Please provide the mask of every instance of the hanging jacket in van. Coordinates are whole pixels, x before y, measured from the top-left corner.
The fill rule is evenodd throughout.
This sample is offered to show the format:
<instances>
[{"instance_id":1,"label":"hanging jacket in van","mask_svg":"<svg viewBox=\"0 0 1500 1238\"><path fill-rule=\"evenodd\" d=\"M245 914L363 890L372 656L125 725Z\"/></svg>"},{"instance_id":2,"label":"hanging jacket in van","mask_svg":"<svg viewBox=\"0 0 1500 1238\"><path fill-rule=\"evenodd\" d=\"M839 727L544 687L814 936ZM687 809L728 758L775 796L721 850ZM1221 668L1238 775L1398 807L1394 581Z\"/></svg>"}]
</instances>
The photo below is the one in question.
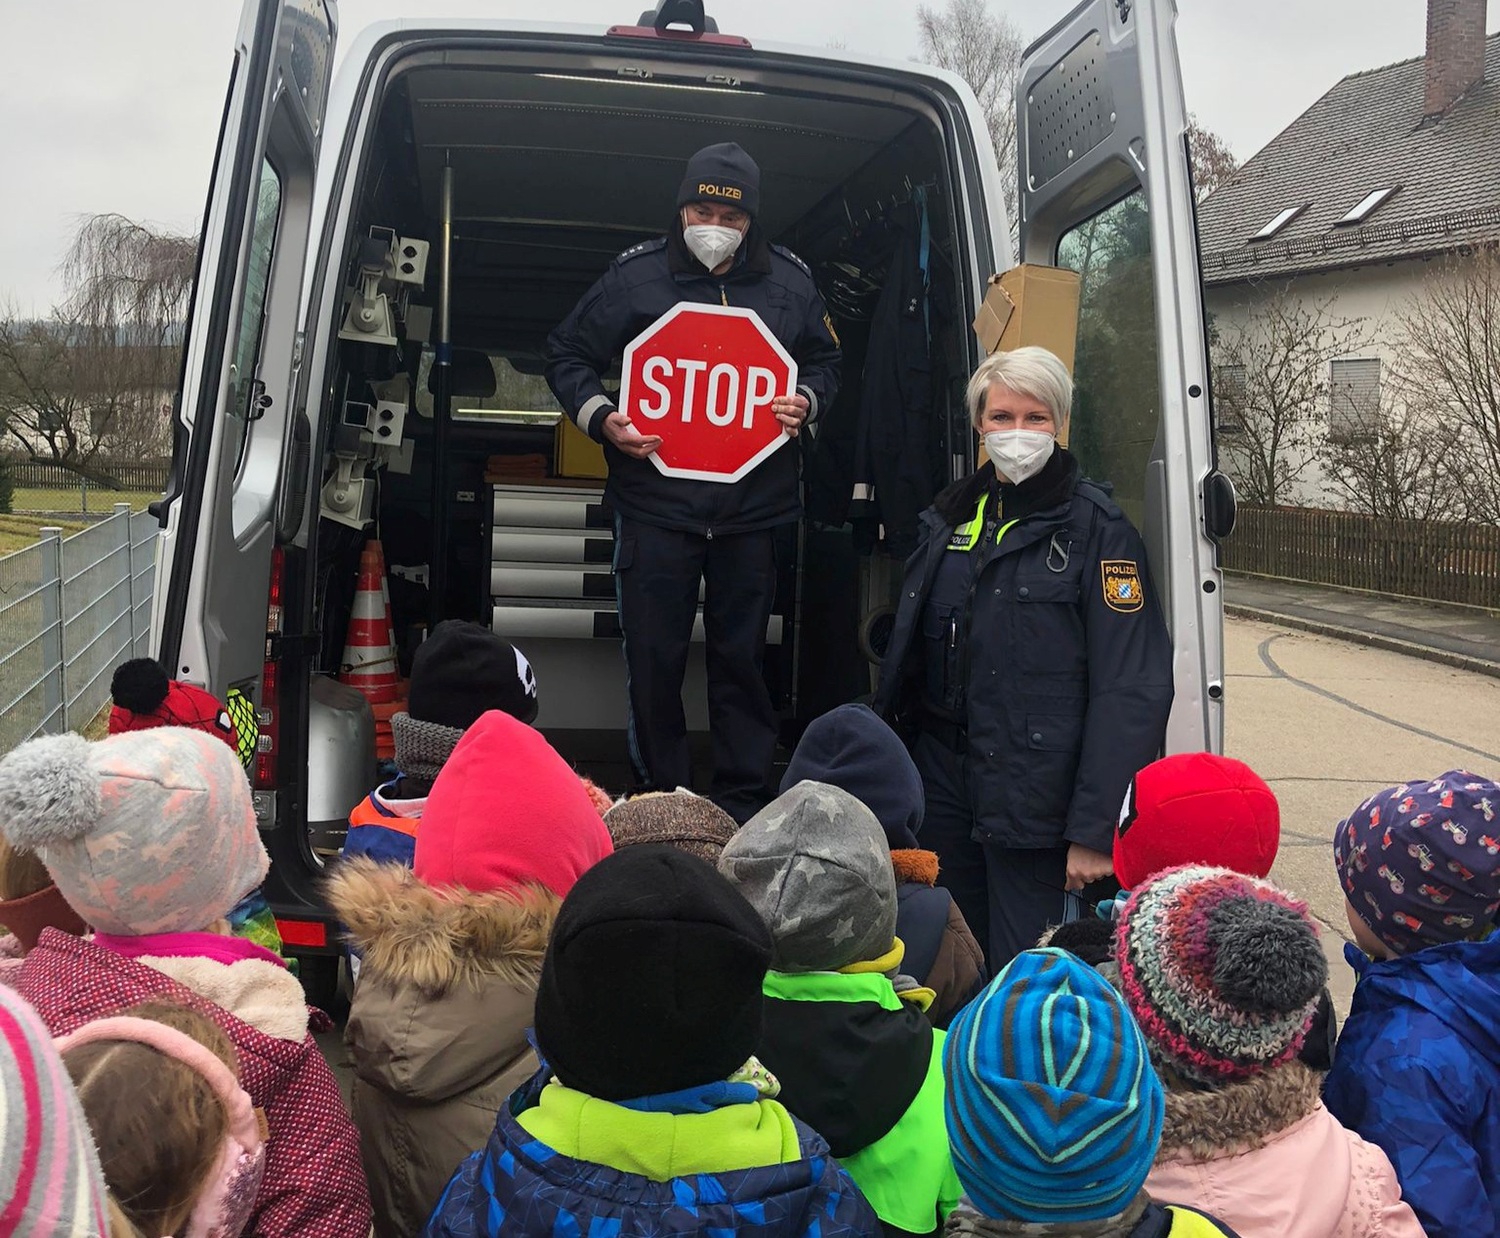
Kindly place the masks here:
<instances>
[{"instance_id":1,"label":"hanging jacket in van","mask_svg":"<svg viewBox=\"0 0 1500 1238\"><path fill-rule=\"evenodd\" d=\"M550 1083L544 1070L500 1109L489 1142L458 1169L423 1232L424 1238L558 1238L654 1238L658 1235L701 1234L727 1238L880 1238L881 1229L870 1208L818 1135L792 1119L775 1101L730 1107L747 1113L680 1114L634 1111ZM768 1162L749 1168L728 1168L748 1156Z\"/></svg>"},{"instance_id":2,"label":"hanging jacket in van","mask_svg":"<svg viewBox=\"0 0 1500 1238\"><path fill-rule=\"evenodd\" d=\"M350 1098L374 1205L376 1238L406 1238L419 1232L461 1160L483 1147L506 1097L536 1071L536 1057L527 1040L540 966L558 903L555 895L536 890L523 899L497 894L453 896L424 885L406 867L361 859L342 862L329 883L327 896L364 960L344 1036L356 1070Z\"/></svg>"},{"instance_id":3,"label":"hanging jacket in van","mask_svg":"<svg viewBox=\"0 0 1500 1238\"><path fill-rule=\"evenodd\" d=\"M810 401L809 425L833 401L838 389L839 346L808 267L790 251L767 242L757 223L753 223L731 270L714 276L686 250L677 221L668 236L632 247L618 257L549 337L546 379L563 409L591 438L603 443L609 472L605 498L618 514L649 524L706 536L763 530L799 518L797 442L784 444L740 481L730 484L663 476L649 459L631 459L603 439L602 425L615 403L601 381L636 336L681 301L753 309L798 365L798 388ZM651 433L648 423L636 425L643 434Z\"/></svg>"},{"instance_id":4,"label":"hanging jacket in van","mask_svg":"<svg viewBox=\"0 0 1500 1238\"><path fill-rule=\"evenodd\" d=\"M1481 942L1459 942L1430 946L1401 957L1372 961L1351 944L1344 951L1358 977L1350 1010L1322 1093L1327 1107L1344 1125L1383 1149L1394 1166L1402 1191L1430 1238L1493 1238L1500 1233L1500 935Z\"/></svg>"},{"instance_id":5,"label":"hanging jacket in van","mask_svg":"<svg viewBox=\"0 0 1500 1238\"><path fill-rule=\"evenodd\" d=\"M922 516L922 541L907 562L898 609L872 708L881 716L921 728L918 695L944 694L953 710L976 827L984 839L1009 848L1050 848L1075 843L1109 854L1123 796L1134 774L1159 755L1173 695L1172 643L1150 581L1141 536L1103 490L1078 476L1076 459L1059 446L1041 473L1020 487L996 486L992 463L947 488ZM976 554L985 557L964 574L956 596L933 597L941 566ZM925 657L946 635L946 657L940 666L942 683L917 692ZM1010 505L1025 491L1045 493L1044 505L1011 522Z\"/></svg>"},{"instance_id":6,"label":"hanging jacket in van","mask_svg":"<svg viewBox=\"0 0 1500 1238\"><path fill-rule=\"evenodd\" d=\"M269 1132L265 1173L246 1232L259 1238L368 1238L372 1214L355 1131L331 1072L310 1032L331 1030L329 1017L306 1006L299 982L266 952L231 964L200 957L133 958L48 927L14 979L14 986L37 1010L53 1036L64 1036L90 1021L151 1000L163 999L185 1005L212 1019L228 1035L238 1054L240 1081L256 1109L263 1111Z\"/></svg>"},{"instance_id":7,"label":"hanging jacket in van","mask_svg":"<svg viewBox=\"0 0 1500 1238\"><path fill-rule=\"evenodd\" d=\"M820 1132L875 1211L887 1233L934 1234L963 1195L949 1148L944 1116L943 1033L933 1028L917 1005L900 1001L887 974L862 970L803 974L769 971L764 984L766 1005L759 1060L781 1080L781 1100L797 1118Z\"/></svg>"}]
</instances>

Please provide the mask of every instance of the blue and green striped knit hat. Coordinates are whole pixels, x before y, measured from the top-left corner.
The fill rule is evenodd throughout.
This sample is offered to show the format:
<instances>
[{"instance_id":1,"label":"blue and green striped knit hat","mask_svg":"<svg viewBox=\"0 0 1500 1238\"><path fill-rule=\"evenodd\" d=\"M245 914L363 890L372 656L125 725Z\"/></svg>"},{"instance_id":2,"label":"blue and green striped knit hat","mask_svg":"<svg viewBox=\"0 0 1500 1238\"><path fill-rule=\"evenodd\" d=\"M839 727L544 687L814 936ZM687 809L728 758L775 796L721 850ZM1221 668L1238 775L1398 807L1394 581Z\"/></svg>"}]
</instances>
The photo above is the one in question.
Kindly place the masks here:
<instances>
[{"instance_id":1,"label":"blue and green striped knit hat","mask_svg":"<svg viewBox=\"0 0 1500 1238\"><path fill-rule=\"evenodd\" d=\"M1162 1132L1164 1096L1141 1033L1118 993L1094 970L1061 949L1033 949L1018 955L952 1023L945 1046L946 1122L956 1170L971 1204L986 1217L1034 1223L1101 1220L1122 1213L1140 1190L1153 1163Z\"/></svg>"}]
</instances>

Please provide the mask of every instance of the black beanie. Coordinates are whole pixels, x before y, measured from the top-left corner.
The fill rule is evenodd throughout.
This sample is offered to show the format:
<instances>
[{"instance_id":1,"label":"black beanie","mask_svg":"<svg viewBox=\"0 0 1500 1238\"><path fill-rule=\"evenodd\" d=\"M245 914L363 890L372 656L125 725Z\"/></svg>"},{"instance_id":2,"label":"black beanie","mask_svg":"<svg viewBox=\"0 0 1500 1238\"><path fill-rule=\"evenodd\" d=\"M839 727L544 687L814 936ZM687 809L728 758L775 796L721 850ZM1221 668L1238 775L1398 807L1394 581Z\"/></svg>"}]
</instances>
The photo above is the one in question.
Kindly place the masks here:
<instances>
[{"instance_id":1,"label":"black beanie","mask_svg":"<svg viewBox=\"0 0 1500 1238\"><path fill-rule=\"evenodd\" d=\"M925 793L920 775L900 738L867 705L853 704L840 706L814 720L805 731L792 756L780 787L783 794L804 779L836 786L863 802L882 824L891 851L919 848L916 832L924 821Z\"/></svg>"},{"instance_id":2,"label":"black beanie","mask_svg":"<svg viewBox=\"0 0 1500 1238\"><path fill-rule=\"evenodd\" d=\"M447 620L438 624L417 650L413 660L407 712L415 720L466 731L483 713L496 708L528 725L535 720L539 707L536 678L528 661L512 645L480 625L462 620Z\"/></svg>"},{"instance_id":3,"label":"black beanie","mask_svg":"<svg viewBox=\"0 0 1500 1238\"><path fill-rule=\"evenodd\" d=\"M557 916L543 965L535 1005L535 1032L539 1051L564 1085L606 1101L632 1100L726 1080L754 1054L762 1032L763 980L771 959L771 936L759 915L732 884L704 861L668 845L639 845L614 853L583 873L565 899Z\"/></svg>"},{"instance_id":4,"label":"black beanie","mask_svg":"<svg viewBox=\"0 0 1500 1238\"><path fill-rule=\"evenodd\" d=\"M754 217L759 213L760 170L757 164L738 144L730 142L711 145L700 150L689 159L677 202L678 208L699 201L719 202L742 209Z\"/></svg>"}]
</instances>

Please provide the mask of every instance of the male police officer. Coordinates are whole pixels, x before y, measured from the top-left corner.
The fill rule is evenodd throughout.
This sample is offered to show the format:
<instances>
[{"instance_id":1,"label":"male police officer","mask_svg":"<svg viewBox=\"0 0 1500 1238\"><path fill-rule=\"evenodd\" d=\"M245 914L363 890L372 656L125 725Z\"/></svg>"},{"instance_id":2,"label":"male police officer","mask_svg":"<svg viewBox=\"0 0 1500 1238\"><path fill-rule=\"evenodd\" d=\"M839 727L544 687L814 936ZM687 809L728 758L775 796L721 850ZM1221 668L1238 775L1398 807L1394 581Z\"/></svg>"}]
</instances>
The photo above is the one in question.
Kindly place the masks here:
<instances>
[{"instance_id":1,"label":"male police officer","mask_svg":"<svg viewBox=\"0 0 1500 1238\"><path fill-rule=\"evenodd\" d=\"M791 437L833 401L838 386L839 344L806 264L788 250L769 243L758 223L760 168L737 144L722 142L692 156L677 196L678 213L665 237L635 246L619 256L550 337L547 380L562 406L584 432L603 444L610 472L605 495L616 513L614 569L628 677L631 758L641 787L669 789L690 784L691 767L681 692L700 585L703 581L708 700L714 769L712 797L741 821L762 807L776 740L776 718L762 674L764 643L776 586L773 529L800 517L797 451L784 446L735 484L664 477L649 459L662 439L641 433L605 391L602 379L631 340L680 301L739 306L753 309L799 365L797 393L774 401L772 409Z\"/></svg>"}]
</instances>

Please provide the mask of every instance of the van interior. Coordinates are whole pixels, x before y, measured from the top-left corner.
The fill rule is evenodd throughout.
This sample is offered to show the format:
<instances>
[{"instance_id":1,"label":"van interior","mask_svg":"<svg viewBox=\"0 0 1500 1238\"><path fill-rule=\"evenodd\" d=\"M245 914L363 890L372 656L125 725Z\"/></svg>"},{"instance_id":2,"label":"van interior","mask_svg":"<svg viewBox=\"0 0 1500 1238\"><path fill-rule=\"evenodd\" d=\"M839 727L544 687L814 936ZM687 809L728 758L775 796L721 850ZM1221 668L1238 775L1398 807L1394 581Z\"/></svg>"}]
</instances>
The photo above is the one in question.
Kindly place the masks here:
<instances>
[{"instance_id":1,"label":"van interior","mask_svg":"<svg viewBox=\"0 0 1500 1238\"><path fill-rule=\"evenodd\" d=\"M413 53L387 76L373 134L362 151L337 362L324 409L325 494L313 582L324 669L338 667L363 543L374 535L383 540L402 673L432 620L454 616L492 625L532 659L540 685L541 726L568 757L617 794L630 785L623 728L625 684L609 576L610 521L598 476L576 476L560 450L559 410L543 378L547 335L619 253L668 229L686 157L708 143L737 140L762 168L760 228L810 266L844 348L841 393L800 446L806 519L779 532L782 570L765 671L790 746L809 718L870 693L883 619L914 529L883 529L879 512L857 493L862 409L872 382L887 381L895 336L870 338L883 314L923 320L903 369L919 389L907 398L926 422L919 469L928 497L972 465L972 448L961 392L973 362L968 241L954 221L955 172L937 108L913 88L798 74L794 66L758 73L753 84L670 61L627 75L610 59L473 49ZM414 261L422 280L386 285L390 314L376 343L347 327L361 290L361 266L385 252ZM451 420L438 426L432 387L438 322L445 168L451 168ZM926 234L926 304L880 306L888 270ZM326 494L339 470L370 478L369 521L330 509ZM704 730L700 654L684 692L692 731ZM432 596L434 541L442 545L441 597Z\"/></svg>"}]
</instances>

